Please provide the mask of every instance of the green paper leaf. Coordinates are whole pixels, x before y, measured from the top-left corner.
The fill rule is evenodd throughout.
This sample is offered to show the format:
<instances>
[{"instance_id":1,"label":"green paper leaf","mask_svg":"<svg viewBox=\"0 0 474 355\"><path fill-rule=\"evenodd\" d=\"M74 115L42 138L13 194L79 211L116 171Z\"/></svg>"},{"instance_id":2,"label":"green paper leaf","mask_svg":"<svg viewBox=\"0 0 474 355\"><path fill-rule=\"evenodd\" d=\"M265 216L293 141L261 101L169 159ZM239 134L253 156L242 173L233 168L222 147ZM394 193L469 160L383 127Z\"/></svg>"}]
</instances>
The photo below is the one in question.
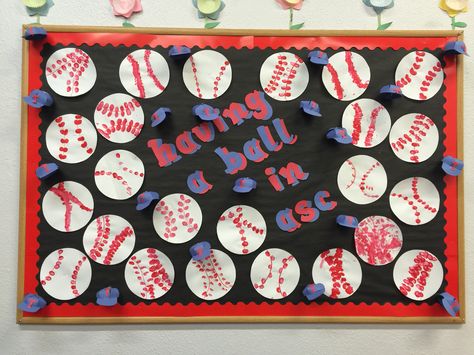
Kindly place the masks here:
<instances>
[{"instance_id":1,"label":"green paper leaf","mask_svg":"<svg viewBox=\"0 0 474 355\"><path fill-rule=\"evenodd\" d=\"M464 22L455 22L454 25L455 27L462 28L466 28L467 26L468 25Z\"/></svg>"},{"instance_id":2,"label":"green paper leaf","mask_svg":"<svg viewBox=\"0 0 474 355\"><path fill-rule=\"evenodd\" d=\"M205 28L207 29L211 29L216 27L221 23L219 22L208 22L205 24Z\"/></svg>"},{"instance_id":3,"label":"green paper leaf","mask_svg":"<svg viewBox=\"0 0 474 355\"><path fill-rule=\"evenodd\" d=\"M126 21L122 23L122 26L125 27L132 28L130 27L135 27L133 24L127 21Z\"/></svg>"},{"instance_id":4,"label":"green paper leaf","mask_svg":"<svg viewBox=\"0 0 474 355\"><path fill-rule=\"evenodd\" d=\"M304 22L297 24L295 24L290 26L290 30L296 30L300 29L304 26Z\"/></svg>"},{"instance_id":5,"label":"green paper leaf","mask_svg":"<svg viewBox=\"0 0 474 355\"><path fill-rule=\"evenodd\" d=\"M377 30L385 30L391 26L392 24L392 22L387 22L389 23L380 24L382 25L378 26Z\"/></svg>"}]
</instances>

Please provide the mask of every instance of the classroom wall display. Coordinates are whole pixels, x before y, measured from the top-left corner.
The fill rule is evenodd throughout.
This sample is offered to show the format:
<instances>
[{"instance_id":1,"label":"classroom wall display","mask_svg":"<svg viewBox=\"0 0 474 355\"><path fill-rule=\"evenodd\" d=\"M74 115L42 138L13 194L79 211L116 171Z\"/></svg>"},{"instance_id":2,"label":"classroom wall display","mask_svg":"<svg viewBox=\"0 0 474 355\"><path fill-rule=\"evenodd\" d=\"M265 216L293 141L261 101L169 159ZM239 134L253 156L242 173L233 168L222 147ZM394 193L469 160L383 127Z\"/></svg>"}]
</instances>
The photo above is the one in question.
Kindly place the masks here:
<instances>
[{"instance_id":1,"label":"classroom wall display","mask_svg":"<svg viewBox=\"0 0 474 355\"><path fill-rule=\"evenodd\" d=\"M48 36L38 41L23 41L23 97L36 88L51 94L55 104L36 109L23 103L18 297L33 293L46 300L46 306L34 314L18 310L19 323L260 322L431 322L458 323L464 321L463 235L463 178L444 174L441 161L448 154L462 160L462 58L444 53L445 43L463 38L459 31L238 31L45 26ZM447 292L459 300L461 312L452 318L440 304L440 293ZM117 304L107 307L96 303L97 292L110 287L119 291ZM41 181L34 173L39 166L48 163L58 164L58 172ZM379 89L390 84L399 86L401 97L382 95ZM335 222L340 215L350 216L347 228ZM306 297L313 284L320 291L315 299ZM334 127L340 136L325 135Z\"/></svg>"}]
</instances>

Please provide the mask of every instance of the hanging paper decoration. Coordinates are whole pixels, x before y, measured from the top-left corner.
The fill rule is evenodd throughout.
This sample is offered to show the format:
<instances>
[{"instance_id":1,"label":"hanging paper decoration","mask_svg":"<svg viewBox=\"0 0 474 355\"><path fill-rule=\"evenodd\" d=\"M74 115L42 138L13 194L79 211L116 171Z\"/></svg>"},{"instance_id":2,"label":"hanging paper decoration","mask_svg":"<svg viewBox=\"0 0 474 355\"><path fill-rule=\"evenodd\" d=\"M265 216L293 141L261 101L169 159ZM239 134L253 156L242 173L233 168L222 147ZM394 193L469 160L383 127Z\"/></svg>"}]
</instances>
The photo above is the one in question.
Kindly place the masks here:
<instances>
[{"instance_id":1,"label":"hanging paper decoration","mask_svg":"<svg viewBox=\"0 0 474 355\"><path fill-rule=\"evenodd\" d=\"M439 8L446 12L451 19L451 27L453 31L457 28L464 28L468 25L464 22L460 22L456 21L456 16L461 13L468 11L468 0L439 0Z\"/></svg>"},{"instance_id":2,"label":"hanging paper decoration","mask_svg":"<svg viewBox=\"0 0 474 355\"><path fill-rule=\"evenodd\" d=\"M215 21L218 19L221 12L225 8L225 3L220 0L192 0L193 6L197 9L198 17L205 20L204 28L211 29L217 27L220 23L219 21Z\"/></svg>"},{"instance_id":3,"label":"hanging paper decoration","mask_svg":"<svg viewBox=\"0 0 474 355\"><path fill-rule=\"evenodd\" d=\"M116 16L124 16L125 20L122 25L125 27L134 27L134 25L130 23L128 19L130 18L133 13L137 12L141 12L142 10L141 0L109 0L113 10L113 14Z\"/></svg>"},{"instance_id":4,"label":"hanging paper decoration","mask_svg":"<svg viewBox=\"0 0 474 355\"><path fill-rule=\"evenodd\" d=\"M302 8L303 2L305 0L276 0L276 1L283 9L288 10L289 10L290 15L289 24L289 29L292 30L296 30L300 29L304 26L304 22L296 24L293 24L293 11L295 10L299 10Z\"/></svg>"},{"instance_id":5,"label":"hanging paper decoration","mask_svg":"<svg viewBox=\"0 0 474 355\"><path fill-rule=\"evenodd\" d=\"M54 4L53 0L23 0L23 3L29 16L36 16L36 23L40 24L40 17L43 16L47 16L50 8L55 5Z\"/></svg>"},{"instance_id":6,"label":"hanging paper decoration","mask_svg":"<svg viewBox=\"0 0 474 355\"><path fill-rule=\"evenodd\" d=\"M365 5L369 7L372 7L375 12L376 12L377 16L378 25L377 30L385 30L391 26L393 22L383 23L382 24L382 20L381 16L382 12L386 9L391 8L394 6L394 0L362 0Z\"/></svg>"}]
</instances>

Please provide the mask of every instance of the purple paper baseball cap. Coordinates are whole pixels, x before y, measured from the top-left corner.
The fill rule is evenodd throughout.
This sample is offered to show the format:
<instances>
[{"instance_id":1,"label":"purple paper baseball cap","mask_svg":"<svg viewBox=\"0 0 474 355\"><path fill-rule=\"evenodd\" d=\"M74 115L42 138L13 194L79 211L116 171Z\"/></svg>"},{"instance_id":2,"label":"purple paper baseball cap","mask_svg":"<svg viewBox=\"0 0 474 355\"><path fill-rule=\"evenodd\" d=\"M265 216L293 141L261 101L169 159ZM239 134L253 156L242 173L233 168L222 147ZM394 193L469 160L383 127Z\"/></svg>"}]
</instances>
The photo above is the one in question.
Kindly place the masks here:
<instances>
[{"instance_id":1,"label":"purple paper baseball cap","mask_svg":"<svg viewBox=\"0 0 474 355\"><path fill-rule=\"evenodd\" d=\"M23 100L30 106L36 108L40 108L44 106L50 106L54 103L52 96L48 93L44 91L36 89L31 91L29 95L25 97L23 97Z\"/></svg>"},{"instance_id":2,"label":"purple paper baseball cap","mask_svg":"<svg viewBox=\"0 0 474 355\"><path fill-rule=\"evenodd\" d=\"M247 193L256 188L257 184L257 183L254 179L247 177L243 177L245 178L239 178L235 181L233 189L233 191L240 193Z\"/></svg>"},{"instance_id":3,"label":"purple paper baseball cap","mask_svg":"<svg viewBox=\"0 0 474 355\"><path fill-rule=\"evenodd\" d=\"M210 255L211 246L209 242L203 241L205 242L200 242L191 246L189 250L193 260L200 260L204 259Z\"/></svg>"},{"instance_id":4,"label":"purple paper baseball cap","mask_svg":"<svg viewBox=\"0 0 474 355\"><path fill-rule=\"evenodd\" d=\"M160 196L157 192L149 191L145 191L137 196L137 203L136 210L142 210L146 208L155 200L159 200Z\"/></svg>"}]
</instances>

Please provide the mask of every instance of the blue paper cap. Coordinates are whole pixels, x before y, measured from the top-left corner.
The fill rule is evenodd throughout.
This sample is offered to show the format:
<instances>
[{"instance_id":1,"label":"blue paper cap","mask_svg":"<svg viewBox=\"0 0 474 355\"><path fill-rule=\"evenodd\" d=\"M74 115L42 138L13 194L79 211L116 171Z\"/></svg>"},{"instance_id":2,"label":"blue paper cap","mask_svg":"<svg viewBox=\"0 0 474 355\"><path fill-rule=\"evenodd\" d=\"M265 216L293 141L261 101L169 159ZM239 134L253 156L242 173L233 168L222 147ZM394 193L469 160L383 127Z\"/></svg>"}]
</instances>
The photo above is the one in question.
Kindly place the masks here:
<instances>
[{"instance_id":1,"label":"blue paper cap","mask_svg":"<svg viewBox=\"0 0 474 355\"><path fill-rule=\"evenodd\" d=\"M380 94L386 97L393 98L399 97L402 96L401 88L400 87L396 85L390 84L391 85L386 85L381 88L380 90Z\"/></svg>"},{"instance_id":2,"label":"blue paper cap","mask_svg":"<svg viewBox=\"0 0 474 355\"><path fill-rule=\"evenodd\" d=\"M308 53L308 57L311 63L317 64L320 65L327 65L328 63L328 56L325 52L317 50L316 51L312 51Z\"/></svg>"},{"instance_id":3,"label":"blue paper cap","mask_svg":"<svg viewBox=\"0 0 474 355\"><path fill-rule=\"evenodd\" d=\"M346 129L341 127L336 127L329 129L327 133L326 134L326 138L328 139L332 139L342 144L348 144L352 143L352 138L348 133Z\"/></svg>"},{"instance_id":4,"label":"blue paper cap","mask_svg":"<svg viewBox=\"0 0 474 355\"><path fill-rule=\"evenodd\" d=\"M167 107L160 107L152 114L151 119L151 126L154 127L155 127L164 121L167 116L167 114L171 113L171 109Z\"/></svg>"},{"instance_id":5,"label":"blue paper cap","mask_svg":"<svg viewBox=\"0 0 474 355\"><path fill-rule=\"evenodd\" d=\"M447 156L442 159L442 168L445 173L449 175L456 176L458 176L461 172L464 166L464 164L462 160L455 158L451 156Z\"/></svg>"},{"instance_id":6,"label":"blue paper cap","mask_svg":"<svg viewBox=\"0 0 474 355\"><path fill-rule=\"evenodd\" d=\"M461 54L468 55L465 43L462 41L452 41L447 43L444 49L445 53L454 55Z\"/></svg>"},{"instance_id":7,"label":"blue paper cap","mask_svg":"<svg viewBox=\"0 0 474 355\"><path fill-rule=\"evenodd\" d=\"M310 100L312 101L301 101L300 104L300 108L307 114L313 116L321 117L320 108L318 104L314 101Z\"/></svg>"},{"instance_id":8,"label":"blue paper cap","mask_svg":"<svg viewBox=\"0 0 474 355\"><path fill-rule=\"evenodd\" d=\"M193 260L200 260L204 259L210 255L211 246L209 242L200 242L196 244L192 246L191 246L189 250Z\"/></svg>"},{"instance_id":9,"label":"blue paper cap","mask_svg":"<svg viewBox=\"0 0 474 355\"><path fill-rule=\"evenodd\" d=\"M98 305L105 306L113 306L118 303L117 302L117 298L119 297L119 291L117 288L107 287L100 290L96 293L96 302Z\"/></svg>"},{"instance_id":10,"label":"blue paper cap","mask_svg":"<svg viewBox=\"0 0 474 355\"><path fill-rule=\"evenodd\" d=\"M336 219L336 223L341 226L351 228L357 228L359 222L358 221L356 217L345 215L338 215Z\"/></svg>"},{"instance_id":11,"label":"blue paper cap","mask_svg":"<svg viewBox=\"0 0 474 355\"><path fill-rule=\"evenodd\" d=\"M18 306L21 311L34 313L45 307L47 303L46 302L43 298L36 294L30 294L32 293L25 295L22 302Z\"/></svg>"},{"instance_id":12,"label":"blue paper cap","mask_svg":"<svg viewBox=\"0 0 474 355\"><path fill-rule=\"evenodd\" d=\"M55 163L46 163L41 165L36 169L36 173L37 177L41 180L45 179L57 172L59 169L58 165Z\"/></svg>"},{"instance_id":13,"label":"blue paper cap","mask_svg":"<svg viewBox=\"0 0 474 355\"><path fill-rule=\"evenodd\" d=\"M207 121L211 121L219 117L220 111L220 110L209 105L205 104L199 104L194 106L193 105L192 112L195 116L197 116L202 120Z\"/></svg>"},{"instance_id":14,"label":"blue paper cap","mask_svg":"<svg viewBox=\"0 0 474 355\"><path fill-rule=\"evenodd\" d=\"M305 287L303 291L303 295L309 300L312 301L318 298L325 293L325 288L323 284L319 283L316 284L309 284Z\"/></svg>"},{"instance_id":15,"label":"blue paper cap","mask_svg":"<svg viewBox=\"0 0 474 355\"><path fill-rule=\"evenodd\" d=\"M247 177L243 177L245 178L239 178L235 181L233 189L233 191L240 193L245 193L250 192L250 191L255 189L257 185L257 183L254 179Z\"/></svg>"},{"instance_id":16,"label":"blue paper cap","mask_svg":"<svg viewBox=\"0 0 474 355\"><path fill-rule=\"evenodd\" d=\"M189 47L185 46L172 46L169 50L169 56L173 58L180 59L186 57L188 57L191 53L191 51Z\"/></svg>"},{"instance_id":17,"label":"blue paper cap","mask_svg":"<svg viewBox=\"0 0 474 355\"><path fill-rule=\"evenodd\" d=\"M29 96L23 97L23 99L28 105L33 107L36 108L40 108L44 106L50 106L54 103L52 96L48 93L44 91L35 89L30 92Z\"/></svg>"},{"instance_id":18,"label":"blue paper cap","mask_svg":"<svg viewBox=\"0 0 474 355\"><path fill-rule=\"evenodd\" d=\"M142 210L146 208L155 200L159 200L160 196L157 192L149 191L145 191L137 196L137 203L136 210Z\"/></svg>"},{"instance_id":19,"label":"blue paper cap","mask_svg":"<svg viewBox=\"0 0 474 355\"><path fill-rule=\"evenodd\" d=\"M441 304L449 314L453 317L455 317L459 311L460 310L460 306L457 300L454 296L447 292L444 292L439 294L440 300L439 300Z\"/></svg>"},{"instance_id":20,"label":"blue paper cap","mask_svg":"<svg viewBox=\"0 0 474 355\"><path fill-rule=\"evenodd\" d=\"M29 40L39 40L44 39L47 35L47 31L42 27L28 27L25 31L23 37L24 39Z\"/></svg>"}]
</instances>

